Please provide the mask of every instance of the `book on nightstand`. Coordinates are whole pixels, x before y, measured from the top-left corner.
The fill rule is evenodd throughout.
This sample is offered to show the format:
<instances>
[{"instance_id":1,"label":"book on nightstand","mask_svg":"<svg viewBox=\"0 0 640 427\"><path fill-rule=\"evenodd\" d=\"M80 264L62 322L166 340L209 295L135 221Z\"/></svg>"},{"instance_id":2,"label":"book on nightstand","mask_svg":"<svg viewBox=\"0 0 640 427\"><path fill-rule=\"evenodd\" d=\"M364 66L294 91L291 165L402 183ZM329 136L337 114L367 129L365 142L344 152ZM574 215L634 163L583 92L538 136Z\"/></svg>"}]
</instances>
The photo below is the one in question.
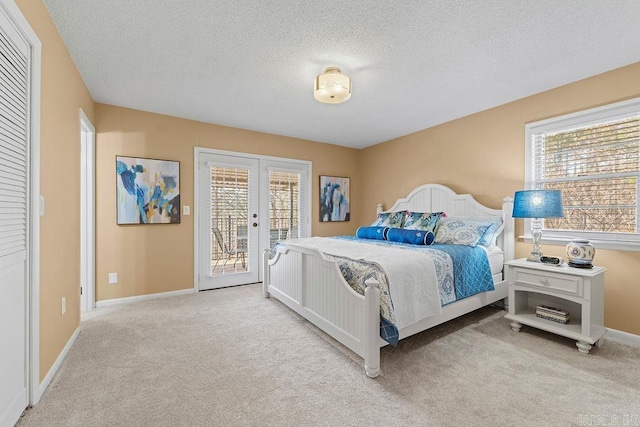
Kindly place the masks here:
<instances>
[{"instance_id":1,"label":"book on nightstand","mask_svg":"<svg viewBox=\"0 0 640 427\"><path fill-rule=\"evenodd\" d=\"M566 324L569 322L570 318L569 312L561 309L556 308L543 305L536 306L536 316L547 320L554 321L559 323Z\"/></svg>"}]
</instances>

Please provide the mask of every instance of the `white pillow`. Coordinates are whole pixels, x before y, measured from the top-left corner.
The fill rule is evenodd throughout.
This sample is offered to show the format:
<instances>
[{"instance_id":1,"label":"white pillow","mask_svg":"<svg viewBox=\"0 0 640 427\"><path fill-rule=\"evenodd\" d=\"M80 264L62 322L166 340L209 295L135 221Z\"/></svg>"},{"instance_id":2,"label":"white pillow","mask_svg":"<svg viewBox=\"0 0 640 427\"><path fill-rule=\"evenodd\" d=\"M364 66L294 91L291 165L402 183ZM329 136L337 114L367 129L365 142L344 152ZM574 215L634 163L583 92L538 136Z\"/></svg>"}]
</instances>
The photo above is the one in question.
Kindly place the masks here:
<instances>
[{"instance_id":1,"label":"white pillow","mask_svg":"<svg viewBox=\"0 0 640 427\"><path fill-rule=\"evenodd\" d=\"M491 221L473 219L473 217L446 217L440 219L440 223L437 229L434 243L447 244L453 244L464 245L473 247L477 246L484 234L492 225Z\"/></svg>"}]
</instances>

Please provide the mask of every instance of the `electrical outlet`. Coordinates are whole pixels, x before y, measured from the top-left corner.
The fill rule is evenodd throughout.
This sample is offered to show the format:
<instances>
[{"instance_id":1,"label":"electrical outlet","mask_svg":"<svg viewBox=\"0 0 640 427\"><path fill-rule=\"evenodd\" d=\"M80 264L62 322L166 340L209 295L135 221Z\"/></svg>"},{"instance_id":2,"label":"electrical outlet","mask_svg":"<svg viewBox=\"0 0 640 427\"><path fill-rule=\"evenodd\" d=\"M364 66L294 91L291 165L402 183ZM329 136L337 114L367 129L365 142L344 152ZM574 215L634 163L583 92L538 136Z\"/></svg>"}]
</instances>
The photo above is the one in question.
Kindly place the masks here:
<instances>
[{"instance_id":1,"label":"electrical outlet","mask_svg":"<svg viewBox=\"0 0 640 427\"><path fill-rule=\"evenodd\" d=\"M61 302L61 315L65 315L66 311L66 297L62 297Z\"/></svg>"},{"instance_id":2,"label":"electrical outlet","mask_svg":"<svg viewBox=\"0 0 640 427\"><path fill-rule=\"evenodd\" d=\"M108 276L108 284L117 284L118 282L118 276L117 272L113 272L115 273L109 273Z\"/></svg>"},{"instance_id":3,"label":"electrical outlet","mask_svg":"<svg viewBox=\"0 0 640 427\"><path fill-rule=\"evenodd\" d=\"M183 208L183 215L187 216L190 215L190 206L186 205L184 205Z\"/></svg>"}]
</instances>

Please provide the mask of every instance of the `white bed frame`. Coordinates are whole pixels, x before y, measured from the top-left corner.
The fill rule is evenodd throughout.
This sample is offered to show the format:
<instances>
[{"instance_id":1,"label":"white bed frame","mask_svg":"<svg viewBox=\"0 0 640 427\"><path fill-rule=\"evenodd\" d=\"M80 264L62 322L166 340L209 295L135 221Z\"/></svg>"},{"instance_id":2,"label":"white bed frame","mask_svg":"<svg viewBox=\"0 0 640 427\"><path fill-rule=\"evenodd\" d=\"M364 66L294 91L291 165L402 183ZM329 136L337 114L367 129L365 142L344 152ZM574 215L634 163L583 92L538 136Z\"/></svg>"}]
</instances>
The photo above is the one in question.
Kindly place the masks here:
<instances>
[{"instance_id":1,"label":"white bed frame","mask_svg":"<svg viewBox=\"0 0 640 427\"><path fill-rule=\"evenodd\" d=\"M380 368L380 347L388 344L379 337L380 308L378 283L373 280L368 281L364 296L354 291L342 276L336 263L325 258L320 251L290 243L279 246L274 257L270 259L267 250L264 255L264 278L263 285L265 297L273 296L363 358L367 376L374 378L378 376ZM491 209L480 204L469 194L459 195L447 187L437 184L426 184L415 189L405 198L399 199L388 211L408 210L415 212L434 212L443 211L449 216L503 216L505 227L503 232L498 238L497 245L503 249L505 261L512 260L514 256L514 224L512 216L513 200L509 197L504 199L502 210ZM495 290L474 295L444 306L440 315L429 317L399 330L399 338L402 339L450 320L507 297L507 284L502 273L494 275Z\"/></svg>"}]
</instances>

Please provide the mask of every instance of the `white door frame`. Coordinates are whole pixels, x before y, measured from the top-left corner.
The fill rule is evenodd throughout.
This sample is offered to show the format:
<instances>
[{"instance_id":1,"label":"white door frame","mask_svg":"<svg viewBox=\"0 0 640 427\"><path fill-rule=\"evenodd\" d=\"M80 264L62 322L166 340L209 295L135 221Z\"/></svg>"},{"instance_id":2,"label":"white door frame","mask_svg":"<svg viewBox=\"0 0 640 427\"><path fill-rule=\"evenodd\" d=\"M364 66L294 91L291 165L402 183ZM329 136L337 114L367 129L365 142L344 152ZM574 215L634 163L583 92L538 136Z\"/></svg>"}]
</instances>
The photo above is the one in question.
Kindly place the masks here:
<instances>
[{"instance_id":1,"label":"white door frame","mask_svg":"<svg viewBox=\"0 0 640 427\"><path fill-rule=\"evenodd\" d=\"M0 6L12 22L15 27L30 47L30 55L29 86L30 92L28 109L29 135L28 152L30 157L28 214L29 218L28 231L28 246L29 262L27 302L28 306L27 323L27 356L28 361L27 384L30 405L35 405L41 397L39 374L39 296L40 289L39 282L40 268L40 212L42 207L40 200L40 160L41 62L41 42L18 7L13 0L0 0Z\"/></svg>"},{"instance_id":2,"label":"white door frame","mask_svg":"<svg viewBox=\"0 0 640 427\"><path fill-rule=\"evenodd\" d=\"M194 162L193 160L194 178L193 225L194 229L194 291L199 292L199 252L200 237L198 228L199 220L199 187L198 160L200 154L209 154L251 158L261 160L266 160L280 162L292 162L308 165L308 177L309 194L307 210L308 216L307 220L309 233L311 233L311 228L310 224L312 201L311 193L312 169L312 162L310 161L246 153L200 147L194 147ZM258 280L263 281L263 263L259 262L259 267ZM259 194L258 207L262 206L264 195ZM262 221L263 218L257 218Z\"/></svg>"},{"instance_id":3,"label":"white door frame","mask_svg":"<svg viewBox=\"0 0 640 427\"><path fill-rule=\"evenodd\" d=\"M80 281L82 293L80 299L81 311L89 311L95 308L95 128L82 109L80 109L80 151L81 155L80 162L81 175L80 180L80 202L81 206L80 225L81 234L80 241Z\"/></svg>"},{"instance_id":4,"label":"white door frame","mask_svg":"<svg viewBox=\"0 0 640 427\"><path fill-rule=\"evenodd\" d=\"M252 213L257 215L260 205L259 185L258 180L260 163L258 159L242 156L220 156L207 153L200 153L197 165L199 171L198 180L198 197L211 202L211 167L227 168L248 171L246 216L247 236L246 247L247 251L245 263L246 269L225 274L221 274L212 276L201 271L198 277L198 287L199 291L258 282L260 273L259 265L260 261L259 248L259 228L251 226L252 223L259 223L259 219L253 219ZM211 237L211 226L210 207L203 203L198 205L204 212L198 212L197 218L204 223L198 224L200 235L206 234ZM199 251L199 259L200 265L206 271L210 271L210 265L205 264L211 260L210 256L213 243L210 239L200 239L201 247ZM230 240L225 240L227 245L231 244ZM233 265L237 264L237 256ZM222 266L227 264L226 258ZM226 257L223 250L222 256Z\"/></svg>"}]
</instances>

